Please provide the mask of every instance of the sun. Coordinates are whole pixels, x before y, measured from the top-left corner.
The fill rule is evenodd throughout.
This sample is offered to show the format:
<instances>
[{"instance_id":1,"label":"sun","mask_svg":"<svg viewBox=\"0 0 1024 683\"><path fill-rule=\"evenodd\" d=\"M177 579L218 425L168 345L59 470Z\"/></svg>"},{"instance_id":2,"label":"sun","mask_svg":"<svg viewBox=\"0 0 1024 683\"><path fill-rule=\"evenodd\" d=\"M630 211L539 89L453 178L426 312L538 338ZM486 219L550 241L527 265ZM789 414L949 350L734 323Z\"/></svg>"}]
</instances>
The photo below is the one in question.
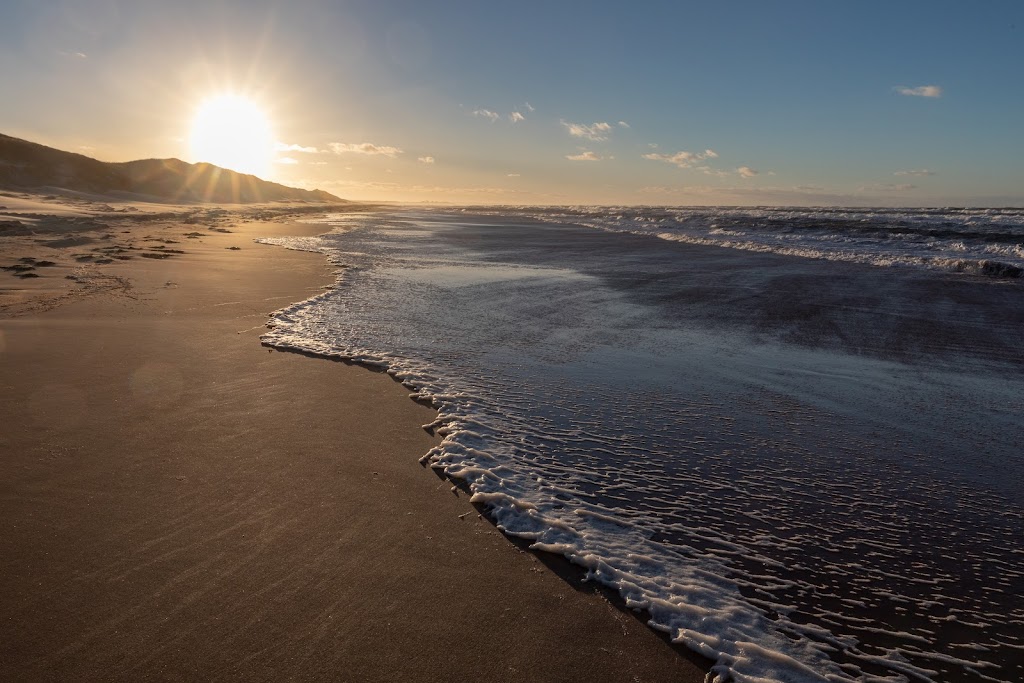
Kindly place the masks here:
<instances>
[{"instance_id":1,"label":"sun","mask_svg":"<svg viewBox=\"0 0 1024 683\"><path fill-rule=\"evenodd\" d=\"M225 168L266 178L270 175L275 153L275 144L270 121L261 108L254 102L246 97L234 94L221 94L206 99L199 106L192 120L189 138L190 155L193 161L210 163Z\"/></svg>"}]
</instances>

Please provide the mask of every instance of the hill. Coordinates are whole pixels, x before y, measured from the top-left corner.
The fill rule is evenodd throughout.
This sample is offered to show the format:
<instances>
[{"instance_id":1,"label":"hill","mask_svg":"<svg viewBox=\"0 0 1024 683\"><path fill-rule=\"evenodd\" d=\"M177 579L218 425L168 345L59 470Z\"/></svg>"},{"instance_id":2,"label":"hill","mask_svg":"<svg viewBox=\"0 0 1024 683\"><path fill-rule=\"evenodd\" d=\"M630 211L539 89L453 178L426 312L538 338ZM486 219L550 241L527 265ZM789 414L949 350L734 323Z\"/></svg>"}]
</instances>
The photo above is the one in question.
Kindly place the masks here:
<instances>
[{"instance_id":1,"label":"hill","mask_svg":"<svg viewBox=\"0 0 1024 683\"><path fill-rule=\"evenodd\" d=\"M54 187L83 192L106 194L130 193L175 202L249 203L276 201L340 202L345 201L324 191L293 188L205 163L192 164L176 159L149 159L118 163L104 162L79 154L60 150L6 135L0 134L0 188L23 190Z\"/></svg>"}]
</instances>

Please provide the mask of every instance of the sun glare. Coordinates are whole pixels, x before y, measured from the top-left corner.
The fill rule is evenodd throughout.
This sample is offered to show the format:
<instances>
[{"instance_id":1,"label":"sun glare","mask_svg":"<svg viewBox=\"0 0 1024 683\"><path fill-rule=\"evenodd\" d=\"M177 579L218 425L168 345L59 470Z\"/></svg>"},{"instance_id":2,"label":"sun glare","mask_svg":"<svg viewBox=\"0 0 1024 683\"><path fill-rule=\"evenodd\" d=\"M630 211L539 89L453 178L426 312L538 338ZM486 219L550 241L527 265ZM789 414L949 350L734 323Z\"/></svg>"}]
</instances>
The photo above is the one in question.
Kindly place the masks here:
<instances>
[{"instance_id":1,"label":"sun glare","mask_svg":"<svg viewBox=\"0 0 1024 683\"><path fill-rule=\"evenodd\" d=\"M210 163L225 168L265 178L269 176L275 152L274 138L269 120L262 110L252 101L242 96L231 94L223 94L203 100L192 121L189 139L190 154L193 161Z\"/></svg>"}]
</instances>

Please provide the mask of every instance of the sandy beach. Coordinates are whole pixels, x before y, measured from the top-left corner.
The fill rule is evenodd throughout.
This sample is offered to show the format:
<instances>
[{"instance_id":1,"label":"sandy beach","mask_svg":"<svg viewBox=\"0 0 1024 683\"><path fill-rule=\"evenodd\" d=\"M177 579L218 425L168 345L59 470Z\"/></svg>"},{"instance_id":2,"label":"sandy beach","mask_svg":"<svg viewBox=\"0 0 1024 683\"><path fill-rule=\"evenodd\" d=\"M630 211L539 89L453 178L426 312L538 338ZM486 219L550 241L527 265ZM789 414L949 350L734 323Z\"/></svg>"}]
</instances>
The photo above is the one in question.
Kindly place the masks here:
<instances>
[{"instance_id":1,"label":"sandy beach","mask_svg":"<svg viewBox=\"0 0 1024 683\"><path fill-rule=\"evenodd\" d=\"M334 281L323 256L253 243L255 237L319 234L325 226L218 208L156 218L126 211L123 218L97 217L94 207L47 224L42 207L21 210L33 229L0 238L0 266L29 266L0 273L0 454L0 594L0 677L5 680L700 681L708 663L666 642L637 615L614 604L560 558L535 555L507 539L451 484L417 462L437 439L420 428L435 415L388 376L358 367L266 349L259 343L269 312L317 293Z\"/></svg>"},{"instance_id":2,"label":"sandy beach","mask_svg":"<svg viewBox=\"0 0 1024 683\"><path fill-rule=\"evenodd\" d=\"M150 2L4 0L0 24L0 78L5 96L0 137L0 681L452 681L756 683L1024 683L1024 152L1018 67L1024 2L971 3L950 14L919 0L876 8L846 3L643 3L625 13L610 5L373 2L263 3L238 0Z\"/></svg>"}]
</instances>

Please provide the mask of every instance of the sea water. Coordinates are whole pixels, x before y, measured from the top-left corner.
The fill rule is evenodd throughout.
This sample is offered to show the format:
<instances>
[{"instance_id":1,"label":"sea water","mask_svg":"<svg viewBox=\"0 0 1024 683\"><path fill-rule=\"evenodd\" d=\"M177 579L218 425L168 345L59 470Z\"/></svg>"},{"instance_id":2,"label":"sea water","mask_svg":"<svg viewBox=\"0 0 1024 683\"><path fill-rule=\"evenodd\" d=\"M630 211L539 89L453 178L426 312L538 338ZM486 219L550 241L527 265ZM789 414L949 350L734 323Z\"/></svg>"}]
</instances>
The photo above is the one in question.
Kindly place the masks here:
<instances>
[{"instance_id":1,"label":"sea water","mask_svg":"<svg viewBox=\"0 0 1024 683\"><path fill-rule=\"evenodd\" d=\"M340 269L337 288L276 313L264 343L381 366L440 411L432 426L444 440L422 460L466 485L506 533L529 539L538 550L563 554L649 616L651 626L714 660L719 681L1024 680L1024 293L1021 212L997 211L546 209L497 207L490 209L401 209L329 216L326 236L264 241L325 252Z\"/></svg>"}]
</instances>

